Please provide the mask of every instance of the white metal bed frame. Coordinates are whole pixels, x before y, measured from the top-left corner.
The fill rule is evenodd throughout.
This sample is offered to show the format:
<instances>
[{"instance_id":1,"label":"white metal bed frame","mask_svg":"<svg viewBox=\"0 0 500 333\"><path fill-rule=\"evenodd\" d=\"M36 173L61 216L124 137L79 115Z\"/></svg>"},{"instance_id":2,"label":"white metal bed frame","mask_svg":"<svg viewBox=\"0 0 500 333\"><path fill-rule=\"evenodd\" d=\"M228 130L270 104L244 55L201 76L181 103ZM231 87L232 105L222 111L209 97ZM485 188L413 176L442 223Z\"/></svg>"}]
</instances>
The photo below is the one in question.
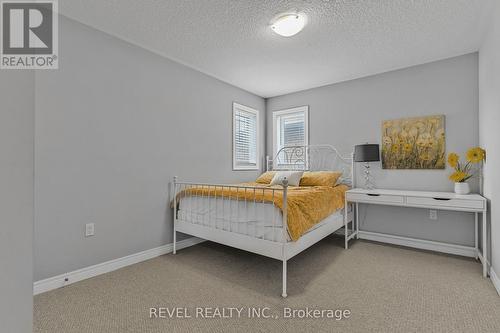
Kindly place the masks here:
<instances>
[{"instance_id":1,"label":"white metal bed frame","mask_svg":"<svg viewBox=\"0 0 500 333\"><path fill-rule=\"evenodd\" d=\"M354 236L353 210L347 211L347 205L340 217L326 221L319 226L310 230L296 241L288 240L287 219L287 202L288 182L285 178L282 184L282 188L271 188L233 185L181 182L174 176L173 183L174 221L173 246L173 254L176 254L176 233L180 232L282 261L282 297L287 297L287 261L296 255L342 227L345 226L345 248L347 249L349 240ZM277 224L275 213L265 221L271 221L273 226L271 239L256 235L256 224L252 233L250 224L246 225L246 234L232 231L231 222L226 224L217 219L219 215L224 216L224 196L222 196L222 211L218 207L217 202L207 195L201 198L207 199L208 209L212 209L212 202L215 202L215 218L208 217L208 221L194 221L187 218L191 212L179 213L177 206L186 190L194 191L196 197L196 190L201 188L215 191L227 189L241 193L253 195L253 200L244 199L245 208L253 205L255 215L258 208L255 194L271 193L272 203L276 207L274 199L277 192L282 192L283 197L282 214L281 238L275 233L279 232L279 228L274 228ZM344 172L339 182L353 186L353 157L342 157L332 145L308 145L306 146L289 146L281 148L273 160L266 156L266 170L281 170L340 171ZM225 198L231 212L232 202L239 201L229 198ZM350 222L352 227L352 232L348 231ZM239 215L239 205L236 211Z\"/></svg>"}]
</instances>

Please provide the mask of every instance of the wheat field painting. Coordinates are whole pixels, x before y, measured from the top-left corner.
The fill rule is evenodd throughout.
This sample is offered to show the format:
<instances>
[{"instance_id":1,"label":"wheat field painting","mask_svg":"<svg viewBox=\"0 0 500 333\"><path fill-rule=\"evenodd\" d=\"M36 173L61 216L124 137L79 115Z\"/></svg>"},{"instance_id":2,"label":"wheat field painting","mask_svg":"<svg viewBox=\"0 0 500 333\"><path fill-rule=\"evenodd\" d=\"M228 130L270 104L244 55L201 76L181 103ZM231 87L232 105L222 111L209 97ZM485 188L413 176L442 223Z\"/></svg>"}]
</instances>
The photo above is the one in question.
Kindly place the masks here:
<instances>
[{"instance_id":1,"label":"wheat field painting","mask_svg":"<svg viewBox=\"0 0 500 333\"><path fill-rule=\"evenodd\" d=\"M382 165L383 169L445 169L445 115L430 116L382 121Z\"/></svg>"}]
</instances>

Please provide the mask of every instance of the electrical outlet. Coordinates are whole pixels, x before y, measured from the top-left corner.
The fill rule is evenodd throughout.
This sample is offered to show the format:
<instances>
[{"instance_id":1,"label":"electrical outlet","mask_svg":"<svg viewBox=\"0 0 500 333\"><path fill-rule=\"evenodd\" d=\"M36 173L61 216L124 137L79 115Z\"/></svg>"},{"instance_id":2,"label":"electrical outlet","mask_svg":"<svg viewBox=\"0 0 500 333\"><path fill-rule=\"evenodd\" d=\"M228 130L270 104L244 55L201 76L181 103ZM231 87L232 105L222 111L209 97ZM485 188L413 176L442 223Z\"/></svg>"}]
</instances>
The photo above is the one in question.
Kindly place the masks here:
<instances>
[{"instance_id":1,"label":"electrical outlet","mask_svg":"<svg viewBox=\"0 0 500 333\"><path fill-rule=\"evenodd\" d=\"M437 215L437 210L429 210L429 219L432 220L437 220L438 216Z\"/></svg>"},{"instance_id":2,"label":"electrical outlet","mask_svg":"<svg viewBox=\"0 0 500 333\"><path fill-rule=\"evenodd\" d=\"M95 232L95 227L94 223L89 223L85 225L85 237L93 236Z\"/></svg>"}]
</instances>

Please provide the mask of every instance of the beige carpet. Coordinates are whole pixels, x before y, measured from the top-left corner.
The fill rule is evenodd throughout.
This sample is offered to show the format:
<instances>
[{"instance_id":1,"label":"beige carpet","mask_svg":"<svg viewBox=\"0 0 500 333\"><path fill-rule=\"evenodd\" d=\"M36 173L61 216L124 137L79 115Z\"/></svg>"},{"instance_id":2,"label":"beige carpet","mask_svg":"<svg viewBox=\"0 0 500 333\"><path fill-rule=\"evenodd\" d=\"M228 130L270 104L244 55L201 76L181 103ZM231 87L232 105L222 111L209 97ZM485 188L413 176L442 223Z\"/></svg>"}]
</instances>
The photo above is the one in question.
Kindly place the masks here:
<instances>
[{"instance_id":1,"label":"beige carpet","mask_svg":"<svg viewBox=\"0 0 500 333\"><path fill-rule=\"evenodd\" d=\"M281 262L208 242L148 261L46 293L35 297L35 332L66 333L83 332L283 332L500 332L500 299L490 280L481 277L481 265L474 260L356 240L348 251L342 250L343 239L329 237L289 261L289 298L280 298L281 282ZM269 307L272 314L281 318L251 319L246 316L222 319L149 319L149 308L158 307L186 307L193 317L196 307ZM321 309L348 309L352 313L350 318L338 321L334 319L283 319L282 314L284 306L299 310L306 307Z\"/></svg>"}]
</instances>

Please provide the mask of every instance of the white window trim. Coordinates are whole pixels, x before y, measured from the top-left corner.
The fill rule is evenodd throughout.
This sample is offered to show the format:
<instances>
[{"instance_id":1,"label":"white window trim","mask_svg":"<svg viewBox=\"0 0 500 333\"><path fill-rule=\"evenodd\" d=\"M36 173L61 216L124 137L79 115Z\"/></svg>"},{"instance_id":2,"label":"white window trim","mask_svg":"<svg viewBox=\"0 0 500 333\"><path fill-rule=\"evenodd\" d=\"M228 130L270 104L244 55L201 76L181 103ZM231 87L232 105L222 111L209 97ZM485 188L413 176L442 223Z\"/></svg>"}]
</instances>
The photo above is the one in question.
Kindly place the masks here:
<instances>
[{"instance_id":1,"label":"white window trim","mask_svg":"<svg viewBox=\"0 0 500 333\"><path fill-rule=\"evenodd\" d=\"M237 171L246 170L260 170L261 157L260 156L260 145L261 147L260 138L260 119L259 121L260 112L257 110L241 104L234 102L233 101L232 124L232 150L233 170L239 170ZM235 125L236 118L236 114L237 110L240 110L251 113L256 115L256 166L236 166L236 154L235 135L236 123Z\"/></svg>"},{"instance_id":2,"label":"white window trim","mask_svg":"<svg viewBox=\"0 0 500 333\"><path fill-rule=\"evenodd\" d=\"M277 122L279 117L283 115L295 113L300 112L304 112L305 121L304 122L304 131L305 141L304 145L309 145L309 106L299 106L301 107L296 107L273 112L273 160L278 152L277 128Z\"/></svg>"}]
</instances>

